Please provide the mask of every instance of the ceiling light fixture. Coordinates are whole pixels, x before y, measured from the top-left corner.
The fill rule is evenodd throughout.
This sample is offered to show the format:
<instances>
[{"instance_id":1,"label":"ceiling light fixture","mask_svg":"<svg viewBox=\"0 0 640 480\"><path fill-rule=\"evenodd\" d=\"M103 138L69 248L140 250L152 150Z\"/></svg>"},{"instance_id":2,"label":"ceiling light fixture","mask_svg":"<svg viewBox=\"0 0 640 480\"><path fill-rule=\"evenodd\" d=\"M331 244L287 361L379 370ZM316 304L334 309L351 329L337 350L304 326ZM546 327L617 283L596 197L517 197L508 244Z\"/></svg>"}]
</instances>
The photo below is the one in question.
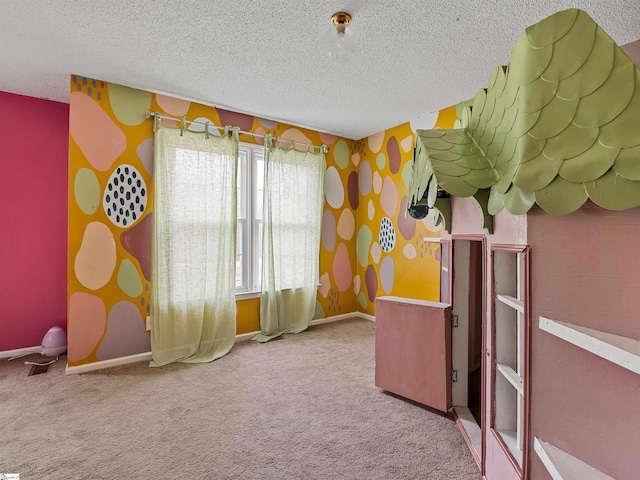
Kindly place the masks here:
<instances>
[{"instance_id":1,"label":"ceiling light fixture","mask_svg":"<svg viewBox=\"0 0 640 480\"><path fill-rule=\"evenodd\" d=\"M348 13L342 12L337 12L331 18L331 22L333 26L326 36L326 40L329 58L341 63L345 62L354 55L356 49L352 31L349 27L351 21L351 17Z\"/></svg>"}]
</instances>

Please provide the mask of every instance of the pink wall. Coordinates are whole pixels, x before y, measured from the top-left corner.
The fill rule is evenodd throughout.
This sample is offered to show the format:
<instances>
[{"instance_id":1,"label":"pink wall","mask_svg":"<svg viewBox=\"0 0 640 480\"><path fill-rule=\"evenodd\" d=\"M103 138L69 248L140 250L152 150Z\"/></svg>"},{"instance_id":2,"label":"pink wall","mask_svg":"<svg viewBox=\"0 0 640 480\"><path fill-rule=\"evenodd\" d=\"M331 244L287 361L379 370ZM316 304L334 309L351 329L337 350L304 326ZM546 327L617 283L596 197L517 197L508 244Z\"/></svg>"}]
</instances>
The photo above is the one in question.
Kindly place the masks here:
<instances>
[{"instance_id":1,"label":"pink wall","mask_svg":"<svg viewBox=\"0 0 640 480\"><path fill-rule=\"evenodd\" d=\"M66 327L67 196L68 124L69 106L66 104L0 92L0 129L2 136L0 143L0 351L40 345L42 338L48 329L54 325Z\"/></svg>"},{"instance_id":2,"label":"pink wall","mask_svg":"<svg viewBox=\"0 0 640 480\"><path fill-rule=\"evenodd\" d=\"M640 442L638 427L640 423L640 376L568 343L539 329L537 319L541 316L640 340L640 297L638 293L640 282L640 257L637 252L640 235L640 208L617 212L605 210L588 203L576 213L560 217L552 216L535 207L528 213L528 234L531 247L532 350L532 397L531 406L532 434L562 449L615 478L638 478ZM531 479L550 478L534 453L531 457Z\"/></svg>"}]
</instances>

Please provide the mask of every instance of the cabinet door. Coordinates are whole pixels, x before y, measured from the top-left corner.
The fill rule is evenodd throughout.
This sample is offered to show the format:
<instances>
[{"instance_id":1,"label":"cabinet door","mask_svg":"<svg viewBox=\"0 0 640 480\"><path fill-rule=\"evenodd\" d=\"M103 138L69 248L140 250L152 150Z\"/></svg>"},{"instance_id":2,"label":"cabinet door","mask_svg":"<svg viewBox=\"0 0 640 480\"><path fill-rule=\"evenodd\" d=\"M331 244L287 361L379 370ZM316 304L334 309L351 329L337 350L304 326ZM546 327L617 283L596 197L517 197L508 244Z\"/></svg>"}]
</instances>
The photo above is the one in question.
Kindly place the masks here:
<instances>
[{"instance_id":1,"label":"cabinet door","mask_svg":"<svg viewBox=\"0 0 640 480\"><path fill-rule=\"evenodd\" d=\"M375 365L375 383L378 387L441 411L448 411L451 406L451 313L449 304L396 297L377 297L376 302Z\"/></svg>"}]
</instances>

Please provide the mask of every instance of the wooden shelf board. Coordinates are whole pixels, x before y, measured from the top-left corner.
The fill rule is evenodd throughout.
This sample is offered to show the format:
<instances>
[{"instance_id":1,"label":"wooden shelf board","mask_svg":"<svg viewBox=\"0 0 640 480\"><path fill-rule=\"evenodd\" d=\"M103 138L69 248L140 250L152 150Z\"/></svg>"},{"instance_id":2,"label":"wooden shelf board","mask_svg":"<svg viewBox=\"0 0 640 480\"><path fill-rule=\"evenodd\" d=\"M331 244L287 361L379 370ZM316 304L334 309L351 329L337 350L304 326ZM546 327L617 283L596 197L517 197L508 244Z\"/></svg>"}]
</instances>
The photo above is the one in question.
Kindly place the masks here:
<instances>
[{"instance_id":1,"label":"wooden shelf board","mask_svg":"<svg viewBox=\"0 0 640 480\"><path fill-rule=\"evenodd\" d=\"M538 456L542 461L553 480L614 480L614 479L579 459L550 444L534 437L534 449Z\"/></svg>"},{"instance_id":2,"label":"wooden shelf board","mask_svg":"<svg viewBox=\"0 0 640 480\"><path fill-rule=\"evenodd\" d=\"M568 342L614 363L635 373L640 375L640 341L633 339L589 328L549 319L541 316L539 322L539 328Z\"/></svg>"},{"instance_id":3,"label":"wooden shelf board","mask_svg":"<svg viewBox=\"0 0 640 480\"><path fill-rule=\"evenodd\" d=\"M497 300L506 305L517 310L522 313L524 313L524 303L520 300L508 295L498 294L496 295Z\"/></svg>"},{"instance_id":4,"label":"wooden shelf board","mask_svg":"<svg viewBox=\"0 0 640 480\"><path fill-rule=\"evenodd\" d=\"M496 370L503 375L504 378L517 390L520 395L524 395L523 384L523 380L509 365L497 363L496 366Z\"/></svg>"}]
</instances>

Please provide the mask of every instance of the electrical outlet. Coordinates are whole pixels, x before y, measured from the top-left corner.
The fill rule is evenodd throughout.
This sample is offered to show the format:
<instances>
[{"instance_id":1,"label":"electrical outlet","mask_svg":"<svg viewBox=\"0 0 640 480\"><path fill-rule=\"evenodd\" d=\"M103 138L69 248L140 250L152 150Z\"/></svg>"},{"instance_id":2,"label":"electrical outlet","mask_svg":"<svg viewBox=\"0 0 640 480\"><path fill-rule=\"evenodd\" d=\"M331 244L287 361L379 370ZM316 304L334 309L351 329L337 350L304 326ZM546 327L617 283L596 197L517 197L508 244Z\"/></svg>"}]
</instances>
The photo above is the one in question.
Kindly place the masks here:
<instances>
[{"instance_id":1,"label":"electrical outlet","mask_svg":"<svg viewBox=\"0 0 640 480\"><path fill-rule=\"evenodd\" d=\"M146 330L149 331L151 330L151 318L152 317L148 316L146 318Z\"/></svg>"}]
</instances>

